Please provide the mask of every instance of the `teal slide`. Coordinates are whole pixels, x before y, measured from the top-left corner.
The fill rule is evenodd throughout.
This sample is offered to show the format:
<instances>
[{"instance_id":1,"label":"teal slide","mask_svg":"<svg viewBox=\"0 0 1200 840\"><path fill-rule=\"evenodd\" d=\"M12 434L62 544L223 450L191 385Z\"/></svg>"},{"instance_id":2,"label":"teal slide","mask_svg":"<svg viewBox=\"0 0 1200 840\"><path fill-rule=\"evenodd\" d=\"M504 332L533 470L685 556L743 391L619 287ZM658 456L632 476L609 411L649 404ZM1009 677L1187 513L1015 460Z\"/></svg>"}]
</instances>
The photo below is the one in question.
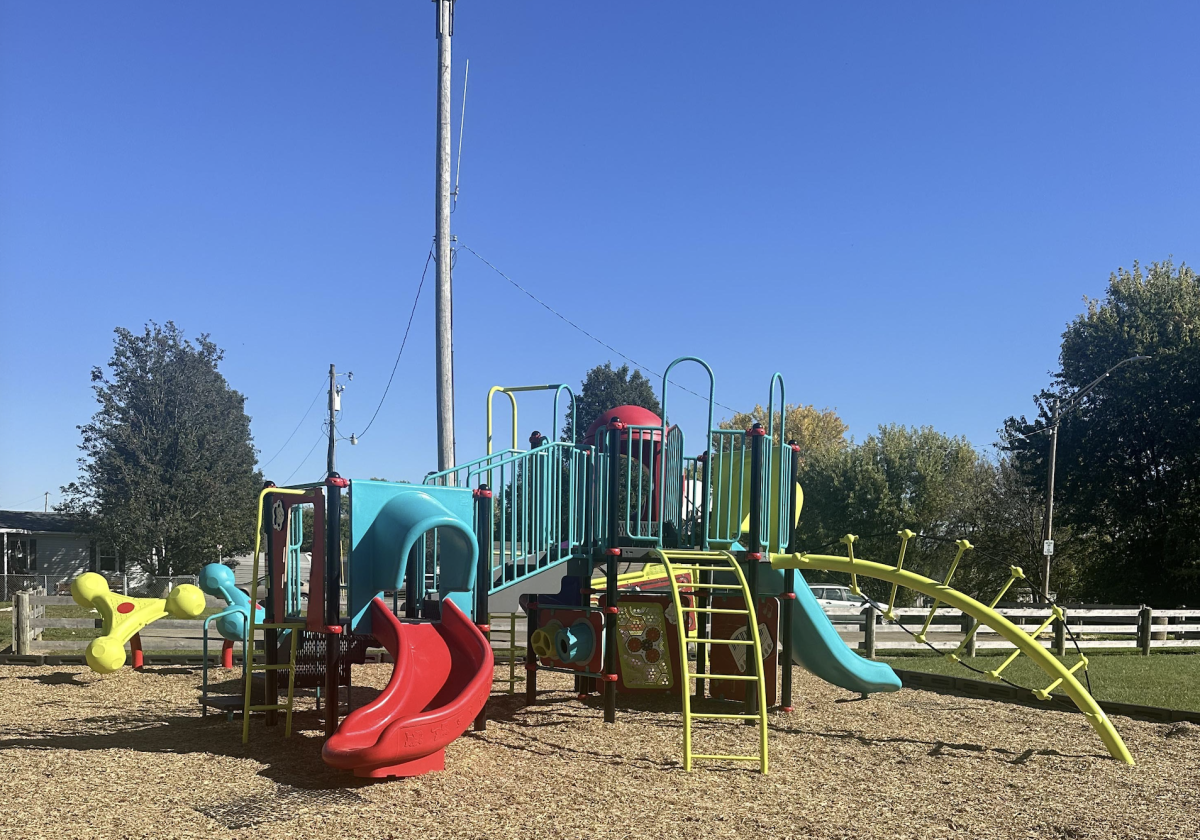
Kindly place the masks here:
<instances>
[{"instance_id":1,"label":"teal slide","mask_svg":"<svg viewBox=\"0 0 1200 840\"><path fill-rule=\"evenodd\" d=\"M829 618L824 612L801 574L796 572L796 592L798 609L794 613L792 636L793 658L795 662L821 679L847 690L864 694L895 691L901 688L901 681L889 665L864 658L852 650L839 636ZM764 565L760 569L761 591L778 595L784 591L784 572Z\"/></svg>"}]
</instances>

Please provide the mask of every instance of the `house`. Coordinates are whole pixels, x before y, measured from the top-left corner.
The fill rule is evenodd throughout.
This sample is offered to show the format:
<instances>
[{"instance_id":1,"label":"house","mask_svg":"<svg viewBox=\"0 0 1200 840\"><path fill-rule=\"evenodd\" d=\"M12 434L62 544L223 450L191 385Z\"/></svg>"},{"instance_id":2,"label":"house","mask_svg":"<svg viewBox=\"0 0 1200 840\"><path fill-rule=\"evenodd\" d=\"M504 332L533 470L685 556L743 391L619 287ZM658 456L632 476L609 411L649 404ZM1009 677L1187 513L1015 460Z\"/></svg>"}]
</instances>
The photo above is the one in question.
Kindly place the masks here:
<instances>
[{"instance_id":1,"label":"house","mask_svg":"<svg viewBox=\"0 0 1200 840\"><path fill-rule=\"evenodd\" d=\"M115 551L97 550L96 541L88 535L80 532L79 520L70 514L2 510L0 514L0 545L1 551L0 574L45 576L52 580L65 580L90 570L120 572L120 564Z\"/></svg>"}]
</instances>

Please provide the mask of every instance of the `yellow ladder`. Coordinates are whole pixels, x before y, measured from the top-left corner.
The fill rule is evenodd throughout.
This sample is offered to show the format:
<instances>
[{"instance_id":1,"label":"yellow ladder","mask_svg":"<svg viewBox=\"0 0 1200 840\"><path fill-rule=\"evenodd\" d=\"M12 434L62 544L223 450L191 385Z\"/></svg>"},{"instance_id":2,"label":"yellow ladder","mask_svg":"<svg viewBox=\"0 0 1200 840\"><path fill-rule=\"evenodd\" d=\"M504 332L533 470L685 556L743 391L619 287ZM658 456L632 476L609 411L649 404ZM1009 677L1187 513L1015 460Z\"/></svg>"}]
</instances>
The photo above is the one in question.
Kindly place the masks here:
<instances>
[{"instance_id":1,"label":"yellow ladder","mask_svg":"<svg viewBox=\"0 0 1200 840\"><path fill-rule=\"evenodd\" d=\"M743 571L733 554L723 551L675 551L653 550L648 556L662 562L669 580L676 613L682 676L681 685L684 726L684 769L691 772L693 759L699 759L758 762L762 773L768 773L767 722L765 684L761 642L755 606ZM688 613L721 614L745 616L750 632L747 640L693 637L689 640L699 645L743 645L747 647L747 663L754 662L753 673L737 675L691 672L687 655L686 617ZM759 740L758 755L692 754L692 721L699 720L757 721ZM747 690L757 691L757 714L693 713L691 709L691 680L705 678L748 682ZM746 609L729 609L683 605L678 578L682 574L690 574L694 582L682 584L705 594L722 590L741 594ZM704 572L731 574L736 577L737 584L701 582L700 574Z\"/></svg>"},{"instance_id":2,"label":"yellow ladder","mask_svg":"<svg viewBox=\"0 0 1200 840\"><path fill-rule=\"evenodd\" d=\"M249 743L250 713L257 711L285 711L285 737L291 737L298 637L305 626L304 622L256 623L258 579L264 504L268 494L304 495L307 491L268 487L259 494L255 546L253 558L247 639L252 653L245 658L244 694L242 742ZM290 631L290 654L287 664L259 664L254 662L253 643L257 629L270 629ZM278 671L287 670L289 674L286 704L252 704L253 671Z\"/></svg>"}]
</instances>

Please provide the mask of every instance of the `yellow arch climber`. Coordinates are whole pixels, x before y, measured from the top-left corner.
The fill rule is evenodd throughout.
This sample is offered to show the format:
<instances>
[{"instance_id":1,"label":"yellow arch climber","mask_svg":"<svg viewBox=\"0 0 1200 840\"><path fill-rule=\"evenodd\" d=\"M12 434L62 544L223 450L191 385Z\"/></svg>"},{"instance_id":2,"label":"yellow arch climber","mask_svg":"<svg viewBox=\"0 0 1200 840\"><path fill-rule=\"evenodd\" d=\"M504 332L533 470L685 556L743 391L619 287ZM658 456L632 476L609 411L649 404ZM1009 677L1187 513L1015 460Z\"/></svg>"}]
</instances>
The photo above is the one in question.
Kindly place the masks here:
<instances>
[{"instance_id":1,"label":"yellow arch climber","mask_svg":"<svg viewBox=\"0 0 1200 840\"><path fill-rule=\"evenodd\" d=\"M86 652L87 663L96 673L106 674L120 669L126 661L125 644L149 623L170 615L183 619L196 618L205 610L205 596L197 586L184 584L174 587L166 599L150 598L131 598L111 592L107 580L97 573L89 572L76 577L71 586L71 595L78 605L96 609L103 619L103 634L88 645Z\"/></svg>"},{"instance_id":2,"label":"yellow arch climber","mask_svg":"<svg viewBox=\"0 0 1200 840\"><path fill-rule=\"evenodd\" d=\"M1055 681L1048 688L1034 692L1040 699L1048 699L1051 690L1060 686L1085 716L1114 758L1132 765L1134 761L1122 739L1090 693L1074 676L1074 671L1086 664L1086 658L1069 670L1030 635L995 610L995 605L1014 580L1023 577L1019 568L1013 567L1012 577L990 605L984 604L948 585L958 560L971 544L959 540L957 557L945 581L940 583L902 568L905 544L914 534L910 531L901 531L900 561L894 567L853 557L853 542L858 538L848 535L843 541L847 545L849 557L809 554L771 554L771 564L774 569L820 570L848 573L857 589L857 576L861 575L893 583L893 604L896 586L903 586L935 600L924 630L941 602L972 617L980 624L989 627L1018 648L1000 667L987 673L995 679L1019 654L1024 653ZM1056 606L1038 633L1063 614ZM953 657L967 645L965 640Z\"/></svg>"}]
</instances>

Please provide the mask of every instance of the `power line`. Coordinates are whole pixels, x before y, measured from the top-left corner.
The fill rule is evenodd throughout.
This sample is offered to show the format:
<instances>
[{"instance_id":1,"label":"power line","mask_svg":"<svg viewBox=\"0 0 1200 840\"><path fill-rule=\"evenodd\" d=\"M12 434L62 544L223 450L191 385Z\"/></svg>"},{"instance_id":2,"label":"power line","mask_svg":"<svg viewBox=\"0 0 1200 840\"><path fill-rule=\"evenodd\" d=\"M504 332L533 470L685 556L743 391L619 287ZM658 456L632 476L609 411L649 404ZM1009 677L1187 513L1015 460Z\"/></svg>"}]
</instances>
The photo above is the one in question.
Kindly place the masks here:
<instances>
[{"instance_id":1,"label":"power line","mask_svg":"<svg viewBox=\"0 0 1200 840\"><path fill-rule=\"evenodd\" d=\"M388 393L409 335L427 272L428 267L433 256L434 251L430 250L423 270L403 338L387 384L379 402L369 422L362 432L357 434L356 438L360 440L370 428L377 416Z\"/></svg>"},{"instance_id":2,"label":"power line","mask_svg":"<svg viewBox=\"0 0 1200 840\"><path fill-rule=\"evenodd\" d=\"M658 377L663 375L642 364L591 333L537 297L476 252L471 247L460 242L459 247L465 248L512 285L540 305L573 328L587 337L609 350L636 367ZM679 383L671 384L704 400L709 399L705 396ZM714 399L712 403L737 414L738 410L719 402Z\"/></svg>"},{"instance_id":3,"label":"power line","mask_svg":"<svg viewBox=\"0 0 1200 840\"><path fill-rule=\"evenodd\" d=\"M287 485L300 469L306 464L319 444L326 440L326 433L323 425L321 434L314 443L312 447L301 462L284 481L283 484Z\"/></svg>"},{"instance_id":4,"label":"power line","mask_svg":"<svg viewBox=\"0 0 1200 840\"><path fill-rule=\"evenodd\" d=\"M11 505L7 506L6 505L7 509L17 509L24 505L28 504L29 502L43 497L44 493L39 493L33 497Z\"/></svg>"},{"instance_id":5,"label":"power line","mask_svg":"<svg viewBox=\"0 0 1200 840\"><path fill-rule=\"evenodd\" d=\"M317 392L309 406L299 422L277 452L266 462L262 466L262 470L271 464L288 445L311 411L317 400L325 390L326 386L324 377Z\"/></svg>"}]
</instances>

